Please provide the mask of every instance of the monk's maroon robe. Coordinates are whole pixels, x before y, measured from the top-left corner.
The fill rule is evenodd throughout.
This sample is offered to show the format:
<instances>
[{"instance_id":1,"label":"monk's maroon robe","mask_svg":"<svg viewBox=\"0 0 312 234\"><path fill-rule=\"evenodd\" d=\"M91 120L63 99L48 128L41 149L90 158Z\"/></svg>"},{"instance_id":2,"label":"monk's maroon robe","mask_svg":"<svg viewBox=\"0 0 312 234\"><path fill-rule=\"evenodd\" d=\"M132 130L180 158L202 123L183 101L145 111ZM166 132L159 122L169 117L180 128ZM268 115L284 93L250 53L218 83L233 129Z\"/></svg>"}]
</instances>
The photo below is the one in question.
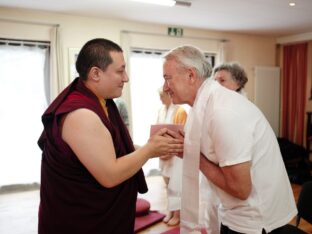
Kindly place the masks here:
<instances>
[{"instance_id":1,"label":"monk's maroon robe","mask_svg":"<svg viewBox=\"0 0 312 234\"><path fill-rule=\"evenodd\" d=\"M62 139L60 129L60 120L63 115L80 108L86 108L91 110L97 114L110 133L112 137L117 157L121 157L135 150L127 129L120 116L115 104L111 99L106 101L109 114L109 119L107 118L101 105L97 97L86 87L82 81L76 79L57 97L45 112L42 117L42 121L44 125L44 130L38 142L39 145L42 150L41 181L40 196L39 219L38 234L101 234L118 233L122 234L133 233L135 216L135 206L138 192L144 193L148 190L142 170L124 182L112 188L107 188L100 185L79 160L75 154L71 149Z\"/></svg>"}]
</instances>

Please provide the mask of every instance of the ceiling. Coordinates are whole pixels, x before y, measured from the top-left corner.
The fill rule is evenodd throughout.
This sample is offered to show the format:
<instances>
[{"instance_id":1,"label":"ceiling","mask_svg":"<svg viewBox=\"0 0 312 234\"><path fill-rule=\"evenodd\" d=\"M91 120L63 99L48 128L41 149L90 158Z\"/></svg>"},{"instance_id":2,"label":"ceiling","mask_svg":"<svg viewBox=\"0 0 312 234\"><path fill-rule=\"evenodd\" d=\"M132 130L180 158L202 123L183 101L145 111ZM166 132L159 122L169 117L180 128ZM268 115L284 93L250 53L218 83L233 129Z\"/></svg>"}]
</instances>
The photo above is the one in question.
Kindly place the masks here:
<instances>
[{"instance_id":1,"label":"ceiling","mask_svg":"<svg viewBox=\"0 0 312 234\"><path fill-rule=\"evenodd\" d=\"M26 0L0 0L0 6L5 7L14 7L58 12L63 14L80 15L101 18L110 18L168 25L168 26L189 27L202 29L217 30L242 33L282 36L312 32L312 0L183 0L192 2L191 7L178 6L172 7L159 6L135 2L128 0ZM297 6L291 7L287 4L291 1L295 2Z\"/></svg>"}]
</instances>

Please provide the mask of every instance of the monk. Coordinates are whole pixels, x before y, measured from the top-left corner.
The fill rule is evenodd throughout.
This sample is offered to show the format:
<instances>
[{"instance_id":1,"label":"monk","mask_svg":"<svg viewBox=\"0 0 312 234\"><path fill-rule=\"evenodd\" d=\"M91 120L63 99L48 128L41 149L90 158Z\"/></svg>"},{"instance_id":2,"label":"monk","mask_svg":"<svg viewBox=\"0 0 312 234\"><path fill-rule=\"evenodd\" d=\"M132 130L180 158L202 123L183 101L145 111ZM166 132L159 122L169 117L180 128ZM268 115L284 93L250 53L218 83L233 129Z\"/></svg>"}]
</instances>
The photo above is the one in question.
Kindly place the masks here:
<instances>
[{"instance_id":1,"label":"monk","mask_svg":"<svg viewBox=\"0 0 312 234\"><path fill-rule=\"evenodd\" d=\"M94 39L87 42L80 51L76 62L76 66L79 76L55 99L42 116L44 130L38 142L42 152L40 200L38 234L56 233L61 234L83 234L133 233L134 227L136 201L138 192L143 193L147 191L147 187L141 167L148 159L157 155L175 155L182 152L183 148L182 140L173 139L171 131L167 129L162 129L152 136L144 146L135 150L127 128L123 122L115 104L112 99L121 96L124 83L128 81L122 49L112 41L105 39Z\"/></svg>"}]
</instances>

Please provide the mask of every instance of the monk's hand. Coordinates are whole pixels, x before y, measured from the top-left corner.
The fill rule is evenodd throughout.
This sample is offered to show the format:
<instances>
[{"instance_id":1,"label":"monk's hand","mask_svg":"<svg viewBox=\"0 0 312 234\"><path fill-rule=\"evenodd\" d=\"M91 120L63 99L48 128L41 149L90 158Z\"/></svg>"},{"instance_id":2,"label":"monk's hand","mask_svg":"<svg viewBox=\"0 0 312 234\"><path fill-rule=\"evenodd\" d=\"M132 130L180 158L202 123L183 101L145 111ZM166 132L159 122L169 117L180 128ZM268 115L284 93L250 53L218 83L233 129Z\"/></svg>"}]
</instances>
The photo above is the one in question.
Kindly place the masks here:
<instances>
[{"instance_id":1,"label":"monk's hand","mask_svg":"<svg viewBox=\"0 0 312 234\"><path fill-rule=\"evenodd\" d=\"M175 133L165 128L162 129L161 129L152 136L150 138L148 142L149 145L153 155L156 156L172 156L180 154L183 152L183 139L178 139L174 138L171 134Z\"/></svg>"}]
</instances>

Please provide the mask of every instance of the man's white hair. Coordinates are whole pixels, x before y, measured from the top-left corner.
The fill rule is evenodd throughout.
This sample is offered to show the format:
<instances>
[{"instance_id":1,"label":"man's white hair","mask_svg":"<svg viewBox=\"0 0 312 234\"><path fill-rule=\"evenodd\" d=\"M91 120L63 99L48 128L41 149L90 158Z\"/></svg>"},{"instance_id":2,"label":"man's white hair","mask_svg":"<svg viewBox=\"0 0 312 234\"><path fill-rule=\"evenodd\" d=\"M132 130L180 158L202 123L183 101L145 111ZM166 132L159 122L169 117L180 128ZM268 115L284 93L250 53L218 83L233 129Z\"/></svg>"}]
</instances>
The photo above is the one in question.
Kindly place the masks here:
<instances>
[{"instance_id":1,"label":"man's white hair","mask_svg":"<svg viewBox=\"0 0 312 234\"><path fill-rule=\"evenodd\" d=\"M185 45L186 46L181 46L173 49L164 55L164 59L167 60L174 60L181 65L182 68L195 68L196 71L198 76L203 79L206 79L211 76L212 71L212 67L205 57L203 53L197 48L193 46Z\"/></svg>"}]
</instances>

